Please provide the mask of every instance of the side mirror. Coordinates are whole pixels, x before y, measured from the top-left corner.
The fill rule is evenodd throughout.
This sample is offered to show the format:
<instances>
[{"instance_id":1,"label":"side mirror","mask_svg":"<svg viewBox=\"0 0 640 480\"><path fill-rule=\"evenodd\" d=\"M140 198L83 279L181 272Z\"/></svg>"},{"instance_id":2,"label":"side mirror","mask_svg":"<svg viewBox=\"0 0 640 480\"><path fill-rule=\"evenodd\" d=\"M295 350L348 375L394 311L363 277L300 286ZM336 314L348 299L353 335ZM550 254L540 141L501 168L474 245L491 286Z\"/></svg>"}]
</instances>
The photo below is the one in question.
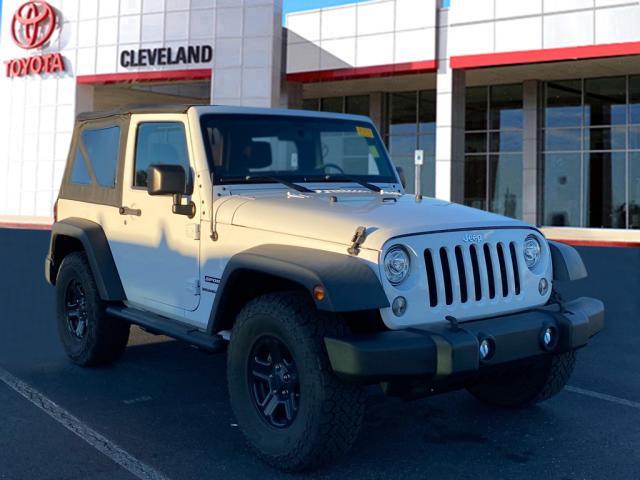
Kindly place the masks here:
<instances>
[{"instance_id":1,"label":"side mirror","mask_svg":"<svg viewBox=\"0 0 640 480\"><path fill-rule=\"evenodd\" d=\"M401 185L402 183L403 188L406 188L407 179L403 168L398 166L396 168L398 175L400 179Z\"/></svg>"},{"instance_id":2,"label":"side mirror","mask_svg":"<svg viewBox=\"0 0 640 480\"><path fill-rule=\"evenodd\" d=\"M187 194L186 187L186 174L182 166L176 165L151 165L147 171L147 188L149 195L155 196L160 195L164 195Z\"/></svg>"},{"instance_id":3,"label":"side mirror","mask_svg":"<svg viewBox=\"0 0 640 480\"><path fill-rule=\"evenodd\" d=\"M182 205L182 196L192 194L192 186L188 185L186 179L186 174L184 168L178 165L151 165L147 171L147 188L148 194L154 196L169 195L173 195L173 202L172 211L174 214L183 215L193 218L196 210L194 202L190 201L187 205Z\"/></svg>"}]
</instances>

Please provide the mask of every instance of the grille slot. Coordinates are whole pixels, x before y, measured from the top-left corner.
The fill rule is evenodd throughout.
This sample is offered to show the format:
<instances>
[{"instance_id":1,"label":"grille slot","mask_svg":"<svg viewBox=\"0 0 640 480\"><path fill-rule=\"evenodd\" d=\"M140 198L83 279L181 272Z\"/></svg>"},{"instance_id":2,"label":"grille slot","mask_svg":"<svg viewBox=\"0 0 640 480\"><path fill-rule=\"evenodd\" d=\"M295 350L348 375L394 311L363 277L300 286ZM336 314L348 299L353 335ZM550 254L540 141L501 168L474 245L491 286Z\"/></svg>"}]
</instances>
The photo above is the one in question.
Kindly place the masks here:
<instances>
[{"instance_id":1,"label":"grille slot","mask_svg":"<svg viewBox=\"0 0 640 480\"><path fill-rule=\"evenodd\" d=\"M478 256L475 245L472 245L470 249L470 254L472 265L473 274L475 291L475 297L476 301L480 301L482 297L482 289L481 282L480 269L478 260Z\"/></svg>"},{"instance_id":2,"label":"grille slot","mask_svg":"<svg viewBox=\"0 0 640 480\"><path fill-rule=\"evenodd\" d=\"M462 303L467 303L468 297L466 271L461 247L457 246L455 249L456 262L457 270L459 276L460 284L460 294Z\"/></svg>"},{"instance_id":3,"label":"grille slot","mask_svg":"<svg viewBox=\"0 0 640 480\"><path fill-rule=\"evenodd\" d=\"M438 302L437 288L436 279L435 269L434 265L433 258L431 251L427 249L425 252L425 260L429 293L430 306L433 307L437 306Z\"/></svg>"},{"instance_id":4,"label":"grille slot","mask_svg":"<svg viewBox=\"0 0 640 480\"><path fill-rule=\"evenodd\" d=\"M485 266L487 270L487 273L489 285L489 299L495 299L495 283L492 258L490 249L489 244L484 244L483 251L485 259Z\"/></svg>"},{"instance_id":5,"label":"grille slot","mask_svg":"<svg viewBox=\"0 0 640 480\"><path fill-rule=\"evenodd\" d=\"M497 246L497 250L500 269L502 289L502 294L504 298L508 295L509 291L508 281L504 250L503 246L500 242Z\"/></svg>"},{"instance_id":6,"label":"grille slot","mask_svg":"<svg viewBox=\"0 0 640 480\"><path fill-rule=\"evenodd\" d=\"M429 304L432 307L466 304L521 295L521 268L518 262L517 254L519 250L516 242L487 242L482 245L474 244L462 244L451 247L439 246L425 249L424 255L428 286Z\"/></svg>"},{"instance_id":7,"label":"grille slot","mask_svg":"<svg viewBox=\"0 0 640 480\"><path fill-rule=\"evenodd\" d=\"M443 246L440 250L440 259L443 273L443 277L445 290L445 294L446 304L450 306L453 302L453 293L452 280L448 256L446 249Z\"/></svg>"},{"instance_id":8,"label":"grille slot","mask_svg":"<svg viewBox=\"0 0 640 480\"><path fill-rule=\"evenodd\" d=\"M509 247L511 255L512 265L513 270L514 274L515 284L515 295L519 295L521 290L520 283L520 276L517 259L516 253L517 251L515 242L511 242Z\"/></svg>"}]
</instances>

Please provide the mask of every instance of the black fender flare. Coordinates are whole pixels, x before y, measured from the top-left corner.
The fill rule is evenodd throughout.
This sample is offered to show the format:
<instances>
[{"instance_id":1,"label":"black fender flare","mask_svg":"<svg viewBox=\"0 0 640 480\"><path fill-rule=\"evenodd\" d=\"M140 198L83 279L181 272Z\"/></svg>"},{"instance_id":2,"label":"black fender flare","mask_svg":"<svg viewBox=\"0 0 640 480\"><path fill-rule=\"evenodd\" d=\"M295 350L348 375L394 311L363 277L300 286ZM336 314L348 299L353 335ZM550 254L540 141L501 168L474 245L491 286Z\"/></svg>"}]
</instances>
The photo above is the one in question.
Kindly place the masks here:
<instances>
[{"instance_id":1,"label":"black fender flare","mask_svg":"<svg viewBox=\"0 0 640 480\"><path fill-rule=\"evenodd\" d=\"M389 302L378 277L366 262L353 256L309 248L281 245L271 245L267 244L251 248L232 256L226 266L216 294L209 323L209 332L215 332L221 330L220 326L224 324L227 308L231 300L230 296L240 274L253 272L279 278L298 285L308 292L319 310L330 312L349 312L371 310L389 307ZM314 298L313 291L316 286L322 286L325 291L325 298L319 301Z\"/></svg>"},{"instance_id":2,"label":"black fender flare","mask_svg":"<svg viewBox=\"0 0 640 480\"><path fill-rule=\"evenodd\" d=\"M553 268L553 279L559 281L573 281L582 279L588 276L587 270L581 257L577 250L571 246L563 243L553 241L549 241L549 246Z\"/></svg>"},{"instance_id":3,"label":"black fender flare","mask_svg":"<svg viewBox=\"0 0 640 480\"><path fill-rule=\"evenodd\" d=\"M82 245L94 277L101 298L106 301L120 301L127 300L122 284L111 250L102 226L90 220L72 217L54 223L52 227L49 251L45 266L45 276L50 284L55 285L56 277L62 261L58 254L58 242L65 237L78 240Z\"/></svg>"}]
</instances>

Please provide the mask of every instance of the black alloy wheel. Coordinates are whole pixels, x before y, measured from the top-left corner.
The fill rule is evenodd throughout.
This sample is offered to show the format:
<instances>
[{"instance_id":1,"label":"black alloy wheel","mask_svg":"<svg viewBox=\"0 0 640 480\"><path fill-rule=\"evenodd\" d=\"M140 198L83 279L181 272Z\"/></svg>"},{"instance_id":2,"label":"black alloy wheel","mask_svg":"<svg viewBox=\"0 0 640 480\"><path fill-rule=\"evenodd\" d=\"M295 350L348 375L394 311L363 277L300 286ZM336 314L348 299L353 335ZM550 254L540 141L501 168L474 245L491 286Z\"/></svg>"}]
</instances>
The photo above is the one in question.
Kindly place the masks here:
<instances>
[{"instance_id":1,"label":"black alloy wheel","mask_svg":"<svg viewBox=\"0 0 640 480\"><path fill-rule=\"evenodd\" d=\"M264 421L270 426L281 429L290 427L296 418L300 403L300 384L296 366L291 353L281 340L271 335L265 335L257 339L251 351L248 364L247 377L254 406L258 411Z\"/></svg>"},{"instance_id":2,"label":"black alloy wheel","mask_svg":"<svg viewBox=\"0 0 640 480\"><path fill-rule=\"evenodd\" d=\"M85 292L82 286L77 280L73 279L67 286L65 294L65 303L64 310L67 327L72 336L78 339L83 339L87 331L88 317L87 304L87 300Z\"/></svg>"}]
</instances>

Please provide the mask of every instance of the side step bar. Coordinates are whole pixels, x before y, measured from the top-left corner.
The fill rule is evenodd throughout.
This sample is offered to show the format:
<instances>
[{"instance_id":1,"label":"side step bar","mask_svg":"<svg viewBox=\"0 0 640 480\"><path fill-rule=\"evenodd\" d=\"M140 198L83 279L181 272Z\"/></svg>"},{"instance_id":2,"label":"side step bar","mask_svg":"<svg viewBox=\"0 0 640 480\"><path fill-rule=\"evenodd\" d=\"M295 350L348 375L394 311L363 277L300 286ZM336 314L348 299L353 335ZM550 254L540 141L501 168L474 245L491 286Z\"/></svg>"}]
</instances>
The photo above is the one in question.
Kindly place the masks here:
<instances>
[{"instance_id":1,"label":"side step bar","mask_svg":"<svg viewBox=\"0 0 640 480\"><path fill-rule=\"evenodd\" d=\"M209 335L191 326L181 324L156 314L151 313L119 305L107 306L106 312L107 314L124 320L142 327L153 333L165 335L185 342L212 353L222 351L226 346L227 342L220 337Z\"/></svg>"}]
</instances>

